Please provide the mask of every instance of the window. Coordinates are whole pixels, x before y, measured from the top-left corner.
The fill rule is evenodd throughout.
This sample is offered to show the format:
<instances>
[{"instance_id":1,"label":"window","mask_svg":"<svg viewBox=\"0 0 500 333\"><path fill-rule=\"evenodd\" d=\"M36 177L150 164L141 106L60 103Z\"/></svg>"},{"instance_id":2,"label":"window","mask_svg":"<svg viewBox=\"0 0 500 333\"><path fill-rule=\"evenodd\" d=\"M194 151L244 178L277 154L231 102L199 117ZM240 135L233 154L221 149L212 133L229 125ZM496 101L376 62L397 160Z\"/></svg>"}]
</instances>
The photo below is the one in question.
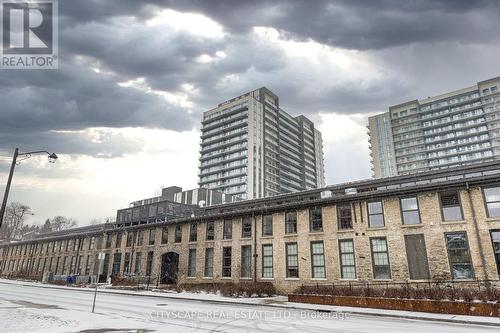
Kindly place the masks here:
<instances>
[{"instance_id":1,"label":"window","mask_svg":"<svg viewBox=\"0 0 500 333\"><path fill-rule=\"evenodd\" d=\"M499 276L500 274L500 230L492 230L491 232L491 236L494 253L497 269Z\"/></svg>"},{"instance_id":2,"label":"window","mask_svg":"<svg viewBox=\"0 0 500 333\"><path fill-rule=\"evenodd\" d=\"M316 242L311 242L311 252L312 274L312 278L326 278L325 266L324 249L324 245L322 241Z\"/></svg>"},{"instance_id":3,"label":"window","mask_svg":"<svg viewBox=\"0 0 500 333\"><path fill-rule=\"evenodd\" d=\"M262 236L272 236L273 234L273 216L271 215L264 215L262 219Z\"/></svg>"},{"instance_id":4,"label":"window","mask_svg":"<svg viewBox=\"0 0 500 333\"><path fill-rule=\"evenodd\" d=\"M132 233L130 230L128 233L127 231L126 246L127 247L131 247L132 245Z\"/></svg>"},{"instance_id":5,"label":"window","mask_svg":"<svg viewBox=\"0 0 500 333\"><path fill-rule=\"evenodd\" d=\"M154 228L149 230L149 245L154 245L155 243L155 236L156 232L155 234L156 228L155 230Z\"/></svg>"},{"instance_id":6,"label":"window","mask_svg":"<svg viewBox=\"0 0 500 333\"><path fill-rule=\"evenodd\" d=\"M222 277L231 277L231 273L232 255L232 248L230 247L223 247L222 269Z\"/></svg>"},{"instance_id":7,"label":"window","mask_svg":"<svg viewBox=\"0 0 500 333\"><path fill-rule=\"evenodd\" d=\"M115 247L118 248L122 247L122 233L120 232L116 234L116 238ZM90 248L89 249L90 251Z\"/></svg>"},{"instance_id":8,"label":"window","mask_svg":"<svg viewBox=\"0 0 500 333\"><path fill-rule=\"evenodd\" d=\"M491 188L486 188L484 189L484 193L486 204L487 209L488 217L500 217L500 187L493 187Z\"/></svg>"},{"instance_id":9,"label":"window","mask_svg":"<svg viewBox=\"0 0 500 333\"><path fill-rule=\"evenodd\" d=\"M408 198L401 198L400 201L402 214L403 224L405 225L409 225L420 224L420 220L418 202L416 197L410 197Z\"/></svg>"},{"instance_id":10,"label":"window","mask_svg":"<svg viewBox=\"0 0 500 333\"><path fill-rule=\"evenodd\" d=\"M232 237L232 220L228 219L225 219L223 222L223 239L231 239Z\"/></svg>"},{"instance_id":11,"label":"window","mask_svg":"<svg viewBox=\"0 0 500 333\"><path fill-rule=\"evenodd\" d=\"M190 228L189 241L192 242L196 242L197 240L197 223L192 223L190 224Z\"/></svg>"},{"instance_id":12,"label":"window","mask_svg":"<svg viewBox=\"0 0 500 333\"><path fill-rule=\"evenodd\" d=\"M113 258L112 273L113 276L119 275L121 271L121 253L117 252L119 253L115 253Z\"/></svg>"},{"instance_id":13,"label":"window","mask_svg":"<svg viewBox=\"0 0 500 333\"><path fill-rule=\"evenodd\" d=\"M77 259L79 259L75 256L72 256L71 259L71 263L70 272L68 273L73 274L77 274L76 267L77 269ZM29 260L28 262L28 268L29 266Z\"/></svg>"},{"instance_id":14,"label":"window","mask_svg":"<svg viewBox=\"0 0 500 333\"><path fill-rule=\"evenodd\" d=\"M423 234L416 234L412 235L405 235L405 245L409 271L410 279L414 280L429 279L430 277L426 248L425 243L425 239Z\"/></svg>"},{"instance_id":15,"label":"window","mask_svg":"<svg viewBox=\"0 0 500 333\"><path fill-rule=\"evenodd\" d=\"M250 217L244 217L242 220L242 238L247 238L252 237L252 218Z\"/></svg>"},{"instance_id":16,"label":"window","mask_svg":"<svg viewBox=\"0 0 500 333\"><path fill-rule=\"evenodd\" d=\"M196 249L189 249L188 264L188 277L195 277L196 275Z\"/></svg>"},{"instance_id":17,"label":"window","mask_svg":"<svg viewBox=\"0 0 500 333\"><path fill-rule=\"evenodd\" d=\"M298 250L297 243L287 243L286 246L286 277L289 278L297 278L299 277L298 266Z\"/></svg>"},{"instance_id":18,"label":"window","mask_svg":"<svg viewBox=\"0 0 500 333\"><path fill-rule=\"evenodd\" d=\"M143 245L144 235L144 231L142 230L139 231L131 233L132 241L132 243L134 239L137 238L136 244L137 246L141 246Z\"/></svg>"},{"instance_id":19,"label":"window","mask_svg":"<svg viewBox=\"0 0 500 333\"><path fill-rule=\"evenodd\" d=\"M442 217L444 221L459 221L463 220L463 216L462 211L459 194L457 191L452 192L448 192L440 193L440 201L442 213Z\"/></svg>"},{"instance_id":20,"label":"window","mask_svg":"<svg viewBox=\"0 0 500 333\"><path fill-rule=\"evenodd\" d=\"M154 253L155 252L152 251L148 252L146 264L146 274L147 276L151 276L152 271L153 257Z\"/></svg>"},{"instance_id":21,"label":"window","mask_svg":"<svg viewBox=\"0 0 500 333\"><path fill-rule=\"evenodd\" d=\"M112 239L112 235L110 234L105 235L107 236L106 241L106 248L111 248ZM69 242L67 243L67 248L68 246ZM66 252L68 249L68 248L67 249L66 247Z\"/></svg>"},{"instance_id":22,"label":"window","mask_svg":"<svg viewBox=\"0 0 500 333\"><path fill-rule=\"evenodd\" d=\"M295 211L293 212L287 212L285 215L285 234L292 234L297 233L297 212Z\"/></svg>"},{"instance_id":23,"label":"window","mask_svg":"<svg viewBox=\"0 0 500 333\"><path fill-rule=\"evenodd\" d=\"M141 266L142 254L141 252L137 252L136 254L135 263L134 273L137 275L139 275L141 272Z\"/></svg>"},{"instance_id":24,"label":"window","mask_svg":"<svg viewBox=\"0 0 500 333\"><path fill-rule=\"evenodd\" d=\"M250 278L251 276L252 270L251 266L252 262L252 248L250 245L246 245L241 247L241 277L244 278Z\"/></svg>"},{"instance_id":25,"label":"window","mask_svg":"<svg viewBox=\"0 0 500 333\"><path fill-rule=\"evenodd\" d=\"M273 278L273 245L271 244L264 244L266 245L262 245L262 277L265 278Z\"/></svg>"},{"instance_id":26,"label":"window","mask_svg":"<svg viewBox=\"0 0 500 333\"><path fill-rule=\"evenodd\" d=\"M208 221L206 224L206 240L214 240L214 221Z\"/></svg>"},{"instance_id":27,"label":"window","mask_svg":"<svg viewBox=\"0 0 500 333\"><path fill-rule=\"evenodd\" d=\"M88 250L91 250L95 248L95 237L93 236L90 238ZM63 250L62 249L62 242L60 243L60 247L59 251Z\"/></svg>"},{"instance_id":28,"label":"window","mask_svg":"<svg viewBox=\"0 0 500 333\"><path fill-rule=\"evenodd\" d=\"M125 274L129 274L130 273L131 255L130 253L125 253L124 262L124 272Z\"/></svg>"},{"instance_id":29,"label":"window","mask_svg":"<svg viewBox=\"0 0 500 333\"><path fill-rule=\"evenodd\" d=\"M322 208L320 207L314 207L309 210L309 217L310 231L313 232L319 232L323 231L322 214Z\"/></svg>"},{"instance_id":30,"label":"window","mask_svg":"<svg viewBox=\"0 0 500 333\"><path fill-rule=\"evenodd\" d=\"M368 202L369 227L382 227L386 224L384 223L383 210L383 206L381 201L377 201L373 202Z\"/></svg>"},{"instance_id":31,"label":"window","mask_svg":"<svg viewBox=\"0 0 500 333\"><path fill-rule=\"evenodd\" d=\"M175 227L175 237L174 242L177 243L182 242L182 225L180 224L176 224Z\"/></svg>"},{"instance_id":32,"label":"window","mask_svg":"<svg viewBox=\"0 0 500 333\"><path fill-rule=\"evenodd\" d=\"M474 278L474 274L472 265L467 236L465 232L446 233L445 235L449 261L453 280L454 279L467 279Z\"/></svg>"},{"instance_id":33,"label":"window","mask_svg":"<svg viewBox=\"0 0 500 333\"><path fill-rule=\"evenodd\" d=\"M65 257L63 257L62 266L61 275L64 275L65 273L66 266L66 262L67 258Z\"/></svg>"},{"instance_id":34,"label":"window","mask_svg":"<svg viewBox=\"0 0 500 333\"><path fill-rule=\"evenodd\" d=\"M353 228L352 221L352 212L350 204L345 204L347 205L343 205L337 206L338 226L339 229L351 229Z\"/></svg>"},{"instance_id":35,"label":"window","mask_svg":"<svg viewBox=\"0 0 500 333\"><path fill-rule=\"evenodd\" d=\"M91 264L90 259L91 261L91 256L89 255L87 255L86 261L85 270L83 274L84 275L91 274ZM45 257L44 264L44 268L41 270L44 271L45 269L45 267L46 259Z\"/></svg>"},{"instance_id":36,"label":"window","mask_svg":"<svg viewBox=\"0 0 500 333\"><path fill-rule=\"evenodd\" d=\"M354 252L353 239L348 239L346 240L339 240L340 261L341 267L341 278L346 279L356 279L355 257Z\"/></svg>"},{"instance_id":37,"label":"window","mask_svg":"<svg viewBox=\"0 0 500 333\"><path fill-rule=\"evenodd\" d=\"M161 243L164 244L168 243L168 226L166 226L162 228L162 230Z\"/></svg>"},{"instance_id":38,"label":"window","mask_svg":"<svg viewBox=\"0 0 500 333\"><path fill-rule=\"evenodd\" d=\"M390 267L388 253L386 238L371 238L371 245L372 259L373 271L374 279L390 279L391 277Z\"/></svg>"},{"instance_id":39,"label":"window","mask_svg":"<svg viewBox=\"0 0 500 333\"><path fill-rule=\"evenodd\" d=\"M214 249L212 248L206 248L205 251L205 257L204 276L207 277L212 277L213 275L213 265Z\"/></svg>"}]
</instances>

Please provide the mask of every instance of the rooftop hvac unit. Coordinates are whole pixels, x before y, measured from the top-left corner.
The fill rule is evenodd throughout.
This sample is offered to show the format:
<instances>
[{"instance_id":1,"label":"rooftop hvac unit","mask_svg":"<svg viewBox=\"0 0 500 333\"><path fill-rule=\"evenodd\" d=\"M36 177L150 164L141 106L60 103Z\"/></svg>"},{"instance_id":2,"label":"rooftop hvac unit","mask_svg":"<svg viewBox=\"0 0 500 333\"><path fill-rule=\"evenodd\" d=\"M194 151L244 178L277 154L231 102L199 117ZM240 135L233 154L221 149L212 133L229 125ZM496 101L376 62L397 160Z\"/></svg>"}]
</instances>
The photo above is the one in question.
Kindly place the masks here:
<instances>
[{"instance_id":1,"label":"rooftop hvac unit","mask_svg":"<svg viewBox=\"0 0 500 333\"><path fill-rule=\"evenodd\" d=\"M329 190L324 190L326 191L322 191L321 194L321 199L331 198L332 196L332 192Z\"/></svg>"},{"instance_id":2,"label":"rooftop hvac unit","mask_svg":"<svg viewBox=\"0 0 500 333\"><path fill-rule=\"evenodd\" d=\"M345 194L347 195L351 195L359 193L358 192L356 188L346 188L345 190Z\"/></svg>"}]
</instances>

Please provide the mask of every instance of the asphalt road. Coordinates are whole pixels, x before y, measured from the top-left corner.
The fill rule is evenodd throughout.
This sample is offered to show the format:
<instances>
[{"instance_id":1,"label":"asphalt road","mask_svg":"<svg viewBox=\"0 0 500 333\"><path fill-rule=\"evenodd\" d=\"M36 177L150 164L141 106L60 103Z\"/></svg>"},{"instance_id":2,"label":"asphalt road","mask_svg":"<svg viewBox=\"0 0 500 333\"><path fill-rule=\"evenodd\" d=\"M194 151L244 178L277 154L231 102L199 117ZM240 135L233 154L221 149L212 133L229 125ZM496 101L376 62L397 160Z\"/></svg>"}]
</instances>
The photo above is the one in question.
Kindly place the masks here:
<instances>
[{"instance_id":1,"label":"asphalt road","mask_svg":"<svg viewBox=\"0 0 500 333\"><path fill-rule=\"evenodd\" d=\"M57 289L0 283L0 332L105 332L109 331L132 332L147 330L154 332L307 332L315 333L328 332L347 332L351 333L366 332L403 333L419 332L445 333L468 332L498 332L498 327L493 327L396 318L345 314L298 310L263 306L226 304L204 301L99 293L95 314L90 313L93 293L76 290Z\"/></svg>"}]
</instances>

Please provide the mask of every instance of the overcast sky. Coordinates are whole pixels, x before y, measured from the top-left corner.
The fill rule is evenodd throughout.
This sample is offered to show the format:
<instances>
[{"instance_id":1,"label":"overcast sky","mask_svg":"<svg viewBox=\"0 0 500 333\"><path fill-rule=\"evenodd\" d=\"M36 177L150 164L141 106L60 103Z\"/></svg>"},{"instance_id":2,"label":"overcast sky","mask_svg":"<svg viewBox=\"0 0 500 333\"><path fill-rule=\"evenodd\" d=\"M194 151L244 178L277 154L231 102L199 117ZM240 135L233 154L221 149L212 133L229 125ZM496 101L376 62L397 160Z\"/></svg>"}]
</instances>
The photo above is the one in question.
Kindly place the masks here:
<instances>
[{"instance_id":1,"label":"overcast sky","mask_svg":"<svg viewBox=\"0 0 500 333\"><path fill-rule=\"evenodd\" d=\"M178 185L186 189L196 187L201 113L220 102L264 85L280 96L280 106L293 115L306 114L323 133L327 184L370 177L366 122L369 115L384 111L391 105L472 85L479 81L500 75L500 1L441 0L417 1L392 0L306 1L215 1L59 0L59 70L0 70L0 188L2 192L14 147L25 151L42 149L57 152L60 157L56 164L48 164L46 158L32 158L17 167L10 199L32 206L34 223L59 214L76 218L80 225L88 224L91 219L112 216L131 201L155 195L161 186Z\"/></svg>"}]
</instances>

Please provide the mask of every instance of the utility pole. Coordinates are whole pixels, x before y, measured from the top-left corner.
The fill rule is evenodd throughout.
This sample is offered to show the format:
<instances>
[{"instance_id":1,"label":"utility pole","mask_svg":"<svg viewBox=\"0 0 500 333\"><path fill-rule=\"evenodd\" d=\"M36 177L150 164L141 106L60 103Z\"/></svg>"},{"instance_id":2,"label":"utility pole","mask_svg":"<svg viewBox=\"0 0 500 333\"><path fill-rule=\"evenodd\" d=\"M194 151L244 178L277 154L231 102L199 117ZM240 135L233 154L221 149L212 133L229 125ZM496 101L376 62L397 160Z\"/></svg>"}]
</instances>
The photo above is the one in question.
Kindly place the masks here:
<instances>
[{"instance_id":1,"label":"utility pole","mask_svg":"<svg viewBox=\"0 0 500 333\"><path fill-rule=\"evenodd\" d=\"M11 185L13 175L18 156L19 150L20 149L16 148L14 154L7 183L5 190L5 192L2 203L0 211L0 227L2 225L6 208L7 204L8 197Z\"/></svg>"}]
</instances>

